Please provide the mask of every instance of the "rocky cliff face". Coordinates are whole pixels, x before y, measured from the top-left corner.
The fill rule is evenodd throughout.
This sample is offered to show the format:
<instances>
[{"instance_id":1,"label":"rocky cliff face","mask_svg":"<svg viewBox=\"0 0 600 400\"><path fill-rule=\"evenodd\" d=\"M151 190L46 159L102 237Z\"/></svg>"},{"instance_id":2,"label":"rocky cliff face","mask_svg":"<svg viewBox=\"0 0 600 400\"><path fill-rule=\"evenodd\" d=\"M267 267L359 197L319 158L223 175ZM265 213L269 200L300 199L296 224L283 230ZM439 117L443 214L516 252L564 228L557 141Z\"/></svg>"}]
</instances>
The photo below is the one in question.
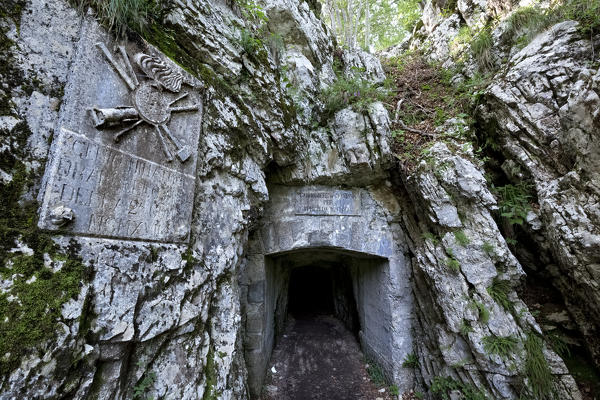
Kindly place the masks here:
<instances>
[{"instance_id":1,"label":"rocky cliff face","mask_svg":"<svg viewBox=\"0 0 600 400\"><path fill-rule=\"evenodd\" d=\"M404 391L457 391L501 399L515 399L527 394L541 399L555 391L562 400L581 397L561 358L542 339L542 330L516 291L525 274L492 214L497 207L472 148L453 141L433 140L427 157L411 171L399 169L394 161L390 119L383 103L375 102L362 109L344 107L328 113L320 93L338 79L359 77L379 86L386 77L376 56L360 52L338 51L313 2L279 0L264 3L265 22L234 1L177 1L142 33L118 39L98 24L92 10L78 10L67 3L30 0L1 7L0 27L4 40L0 123L2 210L0 308L7 314L0 323L0 399L41 398L89 398L244 399L258 393L280 314L285 315L285 257L298 265L298 252L350 267L358 304L363 349L384 366L387 377ZM580 37L571 21L553 27L515 55L489 87L477 112L479 124L496 137L510 180L531 179L538 203L523 229L554 264L538 266L550 272L591 347L597 352L597 202L595 145L598 71L586 63L592 43ZM428 39L432 44L431 58L451 63L447 43L465 22L475 28L506 9L502 4L458 2L455 15L442 14L443 4L426 2L422 31L412 45ZM413 369L400 366L412 354L419 358ZM498 337L510 351L493 350ZM452 120L441 129L457 129ZM478 67L466 65L467 75Z\"/></svg>"}]
</instances>

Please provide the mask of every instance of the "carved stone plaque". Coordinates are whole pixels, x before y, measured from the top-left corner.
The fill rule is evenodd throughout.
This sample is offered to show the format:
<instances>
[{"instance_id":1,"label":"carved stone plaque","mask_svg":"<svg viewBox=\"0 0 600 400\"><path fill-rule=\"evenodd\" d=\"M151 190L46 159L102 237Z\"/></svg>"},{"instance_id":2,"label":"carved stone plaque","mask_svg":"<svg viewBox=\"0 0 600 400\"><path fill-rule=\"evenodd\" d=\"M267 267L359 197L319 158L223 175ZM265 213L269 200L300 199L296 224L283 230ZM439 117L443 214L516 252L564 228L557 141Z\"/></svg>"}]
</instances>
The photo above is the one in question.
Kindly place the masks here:
<instances>
[{"instance_id":1,"label":"carved stone plaque","mask_svg":"<svg viewBox=\"0 0 600 400\"><path fill-rule=\"evenodd\" d=\"M360 215L360 197L349 190L315 190L303 189L295 193L294 210L296 215L340 215L345 216Z\"/></svg>"},{"instance_id":2,"label":"carved stone plaque","mask_svg":"<svg viewBox=\"0 0 600 400\"><path fill-rule=\"evenodd\" d=\"M201 84L186 72L150 47L108 45L96 34L88 33L80 45L71 77L67 85L56 138L53 143L45 175L39 226L45 229L57 229L83 235L180 243L189 240L195 183L195 172L202 113Z\"/></svg>"}]
</instances>

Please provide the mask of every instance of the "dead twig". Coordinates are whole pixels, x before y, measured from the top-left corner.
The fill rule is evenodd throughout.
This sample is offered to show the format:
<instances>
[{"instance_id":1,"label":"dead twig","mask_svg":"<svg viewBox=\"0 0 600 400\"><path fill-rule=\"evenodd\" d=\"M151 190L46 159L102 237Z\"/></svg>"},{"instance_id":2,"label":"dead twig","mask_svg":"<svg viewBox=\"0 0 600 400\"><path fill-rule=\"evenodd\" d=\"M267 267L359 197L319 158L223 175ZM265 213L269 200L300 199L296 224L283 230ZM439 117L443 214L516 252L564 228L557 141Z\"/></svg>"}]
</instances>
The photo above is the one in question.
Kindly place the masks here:
<instances>
[{"instance_id":1,"label":"dead twig","mask_svg":"<svg viewBox=\"0 0 600 400\"><path fill-rule=\"evenodd\" d=\"M403 130L414 133L434 138L438 137L438 135L436 134L420 130L408 127L404 124L402 120L398 120L397 123L400 127Z\"/></svg>"}]
</instances>

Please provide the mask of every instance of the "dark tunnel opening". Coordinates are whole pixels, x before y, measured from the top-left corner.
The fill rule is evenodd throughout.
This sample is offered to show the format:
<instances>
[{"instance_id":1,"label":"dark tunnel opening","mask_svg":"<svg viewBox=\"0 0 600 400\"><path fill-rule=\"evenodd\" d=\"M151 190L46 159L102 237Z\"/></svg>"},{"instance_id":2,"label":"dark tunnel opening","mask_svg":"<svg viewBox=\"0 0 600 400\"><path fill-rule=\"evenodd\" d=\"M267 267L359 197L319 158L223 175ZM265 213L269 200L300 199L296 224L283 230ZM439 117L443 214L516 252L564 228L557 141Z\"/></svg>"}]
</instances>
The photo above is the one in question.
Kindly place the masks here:
<instances>
[{"instance_id":1,"label":"dark tunnel opening","mask_svg":"<svg viewBox=\"0 0 600 400\"><path fill-rule=\"evenodd\" d=\"M360 330L359 318L352 283L350 269L344 266L337 265L331 266L310 265L293 269L290 276L288 295L288 314L295 319L308 319L323 315L331 315L342 321L346 327L357 337Z\"/></svg>"}]
</instances>

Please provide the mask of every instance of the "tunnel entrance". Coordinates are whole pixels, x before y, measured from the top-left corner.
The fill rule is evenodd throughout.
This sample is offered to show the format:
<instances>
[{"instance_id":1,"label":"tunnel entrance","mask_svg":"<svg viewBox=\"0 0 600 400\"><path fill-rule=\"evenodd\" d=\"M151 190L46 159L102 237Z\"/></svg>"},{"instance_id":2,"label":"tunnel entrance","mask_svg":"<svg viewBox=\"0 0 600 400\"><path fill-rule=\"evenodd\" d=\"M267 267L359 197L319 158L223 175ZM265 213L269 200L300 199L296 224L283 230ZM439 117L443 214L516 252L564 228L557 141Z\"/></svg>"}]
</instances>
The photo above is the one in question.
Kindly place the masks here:
<instances>
[{"instance_id":1,"label":"tunnel entrance","mask_svg":"<svg viewBox=\"0 0 600 400\"><path fill-rule=\"evenodd\" d=\"M305 266L296 266L293 257L282 264L289 274L287 294L287 313L275 312L280 318L284 317L284 321L276 321L276 326L282 326L275 338L273 353L267 366L267 370L261 400L301 400L310 399L347 400L369 398L378 398L387 399L369 379L365 367L365 358L359 344L360 323L354 293L351 266L325 260Z\"/></svg>"},{"instance_id":2,"label":"tunnel entrance","mask_svg":"<svg viewBox=\"0 0 600 400\"><path fill-rule=\"evenodd\" d=\"M295 319L308 319L323 315L330 315L340 320L344 325L357 339L359 338L360 324L353 287L350 267L342 265L312 265L291 269L288 293L288 316Z\"/></svg>"},{"instance_id":3,"label":"tunnel entrance","mask_svg":"<svg viewBox=\"0 0 600 400\"><path fill-rule=\"evenodd\" d=\"M247 281L241 285L246 290L245 319L245 352L252 398L259 398L265 378L269 379L271 355L274 349L281 347L295 354L298 348L304 348L303 356L313 354L317 356L329 346L326 356L300 360L289 354L285 365L298 364L288 371L308 371L304 366L322 367L323 372L313 372L314 376L293 377L288 380L297 382L303 379L315 379L336 369L335 360L345 360L347 373L355 375L343 377L330 377L332 382L346 382L342 385L356 386L357 393L366 393L362 378L355 380L358 371L364 368L364 359L373 360L382 370L389 381L396 381L395 369L397 354L393 334L393 298L387 294L390 288L389 261L384 257L338 249L322 248L310 248L253 258L247 272L264 270L264 280ZM283 398L280 393L272 398Z\"/></svg>"},{"instance_id":4,"label":"tunnel entrance","mask_svg":"<svg viewBox=\"0 0 600 400\"><path fill-rule=\"evenodd\" d=\"M249 235L244 257L241 261L238 279L240 291L242 342L251 398L259 398L275 346L283 340L287 323L293 319L298 322L301 315L313 314L328 327L330 333L346 332L365 356L378 364L386 378L402 391L412 390L415 380L414 375L402 367L402 362L413 350L412 326L414 319L410 261L406 240L394 213L399 212L384 192L367 188L356 188L315 185L289 186L271 182L268 186L269 199L259 223Z\"/></svg>"},{"instance_id":5,"label":"tunnel entrance","mask_svg":"<svg viewBox=\"0 0 600 400\"><path fill-rule=\"evenodd\" d=\"M291 272L288 294L288 313L295 318L308 318L321 315L333 314L334 309L333 302L333 285L330 270L326 268L317 266L308 266L295 269Z\"/></svg>"}]
</instances>

